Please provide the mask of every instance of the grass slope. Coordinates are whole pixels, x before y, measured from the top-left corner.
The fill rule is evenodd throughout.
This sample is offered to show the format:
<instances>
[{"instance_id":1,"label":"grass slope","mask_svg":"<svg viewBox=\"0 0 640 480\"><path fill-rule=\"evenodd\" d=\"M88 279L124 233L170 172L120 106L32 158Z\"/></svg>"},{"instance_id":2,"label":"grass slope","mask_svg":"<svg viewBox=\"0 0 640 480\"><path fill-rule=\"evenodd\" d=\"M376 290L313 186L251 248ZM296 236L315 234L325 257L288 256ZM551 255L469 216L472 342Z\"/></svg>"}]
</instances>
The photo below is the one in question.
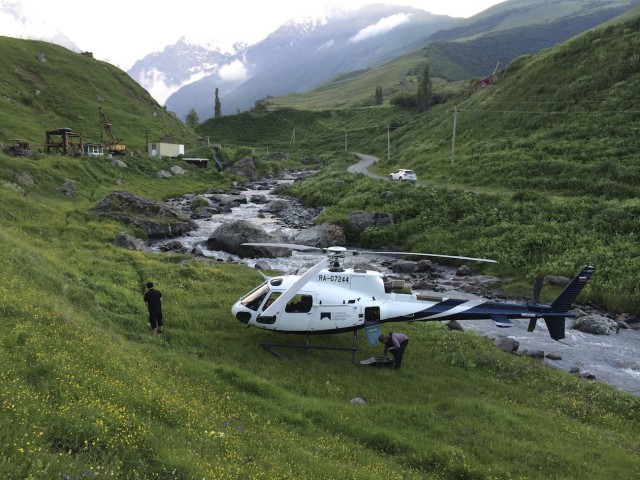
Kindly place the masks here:
<instances>
[{"instance_id":1,"label":"grass slope","mask_svg":"<svg viewBox=\"0 0 640 480\"><path fill-rule=\"evenodd\" d=\"M170 168L168 161L129 159L130 169L118 170L107 161L49 157L36 161L1 157L0 270L0 413L0 475L4 478L80 478L89 477L159 479L228 478L395 478L399 479L522 478L632 478L640 460L639 399L495 349L487 340L468 333L446 331L438 324L403 324L412 341L400 372L352 366L347 354L327 351L284 352L280 359L259 348L260 341L297 340L245 328L228 313L232 302L261 279L256 272L240 265L199 263L184 255L153 254L127 250L113 245L115 233L129 228L90 212L120 177L128 183L122 188L157 199L229 185L229 180L214 172L188 167L185 177L155 178L156 168ZM154 281L165 297L166 334L149 336L142 297L146 280ZM75 199L59 194L56 187L71 179L78 185ZM351 345L350 335L314 338L313 342ZM359 340L359 360L380 353ZM15 175L27 173L34 186L18 188ZM364 406L349 403L356 396L367 400Z\"/></svg>"},{"instance_id":2,"label":"grass slope","mask_svg":"<svg viewBox=\"0 0 640 480\"><path fill-rule=\"evenodd\" d=\"M38 41L22 40L0 36L0 55L2 67L0 73L0 143L10 143L14 139L23 139L31 143L34 150L43 148L46 131L64 127L82 133L84 143L99 143L110 140L102 130L98 110L101 106L112 126L113 134L132 150L146 151L146 141L170 140L188 145L194 145L194 133L172 114L166 111L143 89L123 71L107 63L73 52L54 44Z\"/></svg>"}]
</instances>

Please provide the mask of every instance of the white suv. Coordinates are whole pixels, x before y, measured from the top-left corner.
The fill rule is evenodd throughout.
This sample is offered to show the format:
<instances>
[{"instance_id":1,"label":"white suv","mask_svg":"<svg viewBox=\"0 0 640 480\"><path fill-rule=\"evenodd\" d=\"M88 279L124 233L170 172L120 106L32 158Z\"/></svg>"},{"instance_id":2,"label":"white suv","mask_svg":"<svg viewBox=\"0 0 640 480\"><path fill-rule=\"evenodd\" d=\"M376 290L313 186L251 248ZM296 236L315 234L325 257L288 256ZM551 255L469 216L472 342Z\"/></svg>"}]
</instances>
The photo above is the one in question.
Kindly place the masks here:
<instances>
[{"instance_id":1,"label":"white suv","mask_svg":"<svg viewBox=\"0 0 640 480\"><path fill-rule=\"evenodd\" d=\"M417 181L417 177L414 171L406 169L399 169L389 175L389 179L393 181L394 180L402 182L411 182L415 183Z\"/></svg>"}]
</instances>

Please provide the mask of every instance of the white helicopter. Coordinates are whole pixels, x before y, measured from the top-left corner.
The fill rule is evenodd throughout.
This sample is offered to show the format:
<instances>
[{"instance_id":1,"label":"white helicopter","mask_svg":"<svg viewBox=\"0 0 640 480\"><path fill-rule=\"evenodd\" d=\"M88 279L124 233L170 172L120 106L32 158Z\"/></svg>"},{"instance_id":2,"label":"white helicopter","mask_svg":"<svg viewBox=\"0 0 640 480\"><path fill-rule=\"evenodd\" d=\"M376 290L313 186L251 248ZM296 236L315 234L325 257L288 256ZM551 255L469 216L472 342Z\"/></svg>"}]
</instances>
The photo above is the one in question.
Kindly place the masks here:
<instances>
[{"instance_id":1,"label":"white helicopter","mask_svg":"<svg viewBox=\"0 0 640 480\"><path fill-rule=\"evenodd\" d=\"M377 345L381 324L395 322L492 319L498 327L511 327L513 319L529 319L529 331L533 331L538 319L544 320L552 339L561 340L565 335L565 318L576 316L568 310L596 269L586 265L551 304L539 304L539 291L543 282L537 281L534 291L535 303L521 304L449 298L439 298L393 292L382 273L363 269L342 267L345 254L359 255L359 251L336 246L323 248L292 244L246 243L242 245L284 248L295 250L324 252L328 255L302 275L264 276L264 282L238 300L232 307L232 316L246 325L279 332L308 335L354 332L354 348L309 346L308 342L303 348L323 348L351 350L355 352L356 332L364 329L369 345ZM383 255L414 255L497 263L490 259L419 253L395 252L374 252ZM263 344L269 351L273 346L302 347L294 344Z\"/></svg>"}]
</instances>

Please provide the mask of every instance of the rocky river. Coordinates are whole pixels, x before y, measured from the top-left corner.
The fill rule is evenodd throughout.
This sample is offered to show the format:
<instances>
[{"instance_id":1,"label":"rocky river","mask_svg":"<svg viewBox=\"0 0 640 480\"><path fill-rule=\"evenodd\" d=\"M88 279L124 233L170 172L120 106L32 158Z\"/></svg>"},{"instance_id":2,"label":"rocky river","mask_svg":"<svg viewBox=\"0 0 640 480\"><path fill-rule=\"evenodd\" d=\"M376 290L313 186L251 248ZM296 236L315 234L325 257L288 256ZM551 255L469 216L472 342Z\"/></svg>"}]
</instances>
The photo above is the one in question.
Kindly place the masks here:
<instances>
[{"instance_id":1,"label":"rocky river","mask_svg":"<svg viewBox=\"0 0 640 480\"><path fill-rule=\"evenodd\" d=\"M252 268L269 268L287 273L302 272L319 261L318 254L293 251L292 256L273 258L242 258L222 250L210 250L207 242L213 232L225 223L245 220L294 244L296 235L310 227L318 211L303 208L292 199L279 197L278 186L296 180L291 177L278 180L257 182L232 193L212 192L198 197L204 206L195 211L192 205L196 196L190 195L169 201L173 207L189 213L197 225L196 229L170 240L155 240L150 247L154 251L169 251L179 249L220 261L241 262ZM539 322L535 332L528 332L526 322L514 322L515 327L499 330L491 320L459 321L463 329L492 338L509 337L519 343L518 352L537 352L541 362L581 376L586 381L601 381L635 395L640 395L640 330L624 327L609 335L597 335L567 328L566 338L559 342L552 340L547 333L544 322ZM434 261L434 270L427 276L421 276L419 282L393 270L393 261L372 252L364 252L357 262L368 264L392 277L408 279L414 292L451 297L479 298L494 279L472 275L461 280L455 269L439 266ZM269 206L282 200L289 208L274 209ZM214 201L207 205L207 197Z\"/></svg>"}]
</instances>

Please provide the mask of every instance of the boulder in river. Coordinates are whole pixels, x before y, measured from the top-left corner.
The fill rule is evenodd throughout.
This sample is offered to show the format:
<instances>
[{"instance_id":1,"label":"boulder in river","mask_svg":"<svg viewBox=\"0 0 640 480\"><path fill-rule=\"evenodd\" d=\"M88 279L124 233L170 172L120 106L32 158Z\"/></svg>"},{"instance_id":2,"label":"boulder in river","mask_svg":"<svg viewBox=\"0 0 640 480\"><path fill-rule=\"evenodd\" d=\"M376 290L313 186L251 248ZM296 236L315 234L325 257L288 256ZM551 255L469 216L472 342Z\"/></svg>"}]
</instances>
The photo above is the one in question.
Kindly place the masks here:
<instances>
[{"instance_id":1,"label":"boulder in river","mask_svg":"<svg viewBox=\"0 0 640 480\"><path fill-rule=\"evenodd\" d=\"M251 246L241 245L244 243L286 243L286 239L279 233L269 233L259 226L245 220L239 220L233 222L225 223L212 232L207 241L207 247L211 250L220 250L237 255L243 258L271 258L291 256L292 252L290 248L257 246Z\"/></svg>"},{"instance_id":2,"label":"boulder in river","mask_svg":"<svg viewBox=\"0 0 640 480\"><path fill-rule=\"evenodd\" d=\"M298 244L315 247L324 248L332 246L342 246L346 243L346 239L341 227L337 225L329 223L323 223L323 224L311 227L301 231L294 237L294 242Z\"/></svg>"}]
</instances>

